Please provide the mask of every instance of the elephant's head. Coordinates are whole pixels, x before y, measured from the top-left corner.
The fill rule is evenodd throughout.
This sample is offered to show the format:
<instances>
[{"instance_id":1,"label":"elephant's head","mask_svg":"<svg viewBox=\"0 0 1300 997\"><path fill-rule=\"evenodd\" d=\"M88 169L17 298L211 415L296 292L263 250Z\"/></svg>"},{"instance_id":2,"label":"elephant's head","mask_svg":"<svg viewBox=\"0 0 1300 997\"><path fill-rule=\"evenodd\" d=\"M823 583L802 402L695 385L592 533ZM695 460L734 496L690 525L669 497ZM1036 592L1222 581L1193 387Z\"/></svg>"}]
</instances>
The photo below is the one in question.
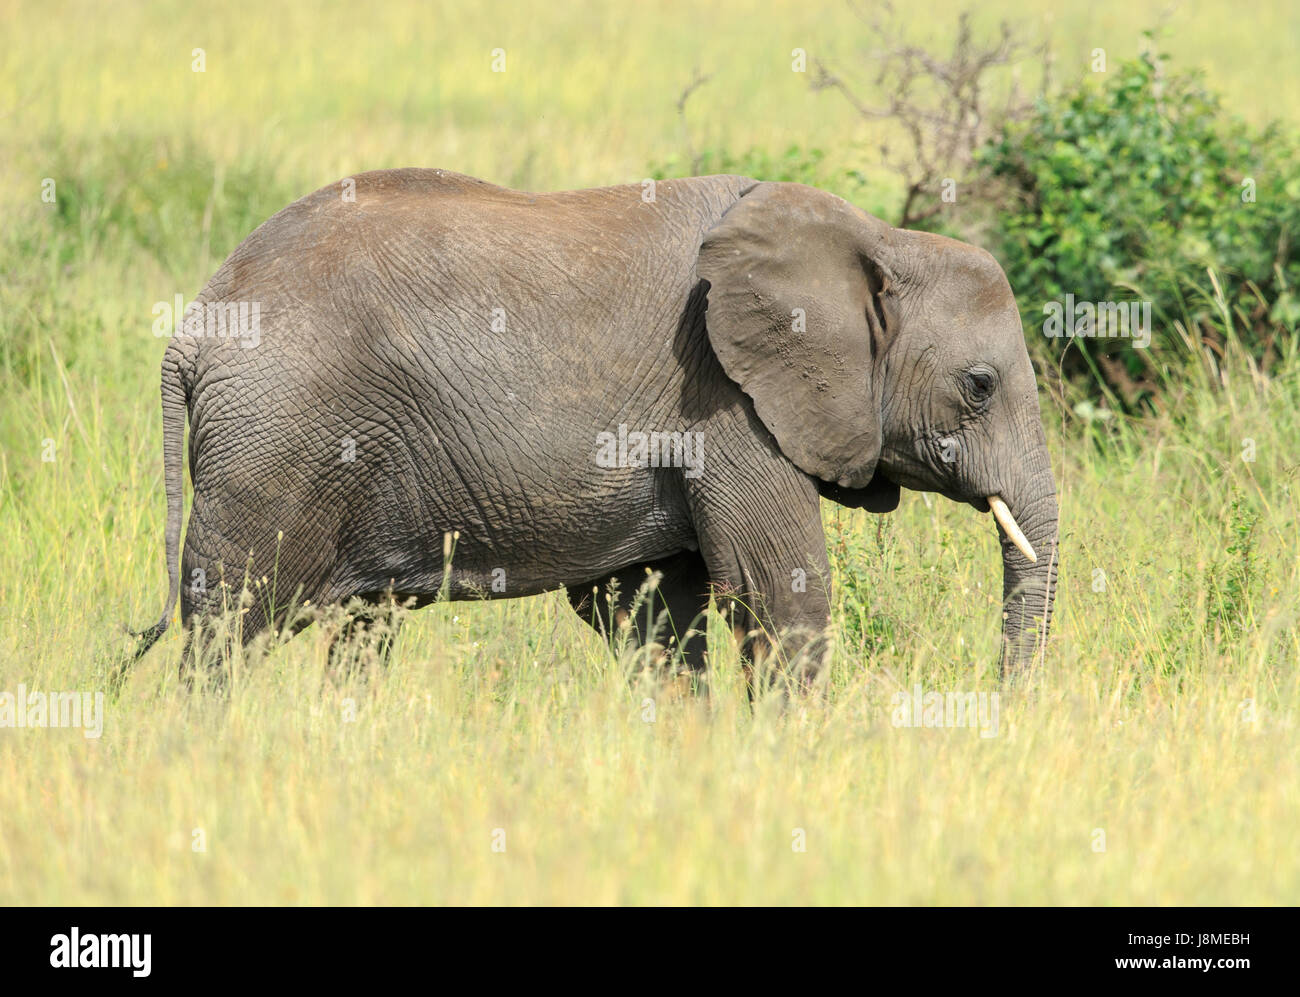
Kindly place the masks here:
<instances>
[{"instance_id":1,"label":"elephant's head","mask_svg":"<svg viewBox=\"0 0 1300 997\"><path fill-rule=\"evenodd\" d=\"M756 412L792 463L822 482L823 494L842 503L885 512L897 505L899 486L935 492L993 513L1000 532L1004 573L1004 672L1029 665L1050 622L1056 577L1057 501L1032 370L1013 293L998 263L984 250L940 236L896 229L825 192L796 184L758 183L706 235L697 270L708 283L708 337L725 371L752 399Z\"/></svg>"}]
</instances>

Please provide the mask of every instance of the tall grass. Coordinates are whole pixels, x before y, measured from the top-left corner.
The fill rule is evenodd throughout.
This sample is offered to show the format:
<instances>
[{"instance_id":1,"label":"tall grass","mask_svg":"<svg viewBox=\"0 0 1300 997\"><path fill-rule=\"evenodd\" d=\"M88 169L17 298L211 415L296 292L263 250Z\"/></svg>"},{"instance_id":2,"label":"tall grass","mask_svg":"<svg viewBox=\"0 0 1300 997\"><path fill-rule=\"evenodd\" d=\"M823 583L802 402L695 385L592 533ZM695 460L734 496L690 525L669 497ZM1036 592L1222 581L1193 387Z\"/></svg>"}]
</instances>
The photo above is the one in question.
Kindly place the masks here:
<instances>
[{"instance_id":1,"label":"tall grass","mask_svg":"<svg viewBox=\"0 0 1300 997\"><path fill-rule=\"evenodd\" d=\"M887 517L825 506L840 630L829 700L784 711L748 706L735 649L716 617L710 696L635 680L557 595L509 603L441 605L410 615L388 669L348 675L329 668L325 627L248 660L219 688L179 684L174 634L113 692L107 677L127 643L120 624L152 621L163 599L161 449L151 303L192 292L250 228L297 195L360 168L423 162L544 189L635 179L681 140L672 99L696 61L719 72L697 122L715 141L748 147L800 127L834 159L863 139L842 109L767 69L797 44L847 45L851 15L778 6L768 20L746 20L728 6L662 12L533 10L513 21L421 6L256 9L209 23L184 5L149 4L105 16L71 5L63 48L35 45L45 8L8 7L0 80L6 220L0 239L0 689L108 690L102 738L72 730L0 729L0 903L47 903L1287 903L1300 898L1298 676L1300 362L1290 356L1265 380L1240 355L1208 356L1198 341L1154 360L1173 399L1161 414L1138 421L1050 403L1045 412L1062 501L1061 579L1054 639L1037 681L1020 689L995 684L1001 570L993 525L967 508L912 493ZM997 733L894 726L894 694L923 689L999 692ZM1213 69L1243 96L1292 15L1265 6L1278 29L1243 40L1205 14L1183 44L1224 46ZM1100 7L1097 44L1125 45L1132 3ZM476 67L502 33L520 75L498 81ZM196 37L208 42L210 72L200 84L187 69ZM38 201L43 176L58 180L56 204ZM1061 41L1093 37L1073 20Z\"/></svg>"}]
</instances>

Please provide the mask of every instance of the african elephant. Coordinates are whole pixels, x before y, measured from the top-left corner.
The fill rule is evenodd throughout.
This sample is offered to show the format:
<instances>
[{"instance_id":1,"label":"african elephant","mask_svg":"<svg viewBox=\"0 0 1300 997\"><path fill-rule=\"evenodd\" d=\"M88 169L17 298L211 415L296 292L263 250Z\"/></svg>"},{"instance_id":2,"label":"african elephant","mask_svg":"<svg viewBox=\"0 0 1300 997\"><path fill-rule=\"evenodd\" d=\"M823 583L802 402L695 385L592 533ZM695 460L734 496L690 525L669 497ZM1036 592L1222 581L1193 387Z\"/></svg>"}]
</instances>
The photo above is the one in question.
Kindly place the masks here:
<instances>
[{"instance_id":1,"label":"african elephant","mask_svg":"<svg viewBox=\"0 0 1300 997\"><path fill-rule=\"evenodd\" d=\"M997 516L1004 572L1004 671L1029 664L1050 622L1056 577L1057 501L1031 364L1008 280L988 252L943 237L893 228L830 194L805 186L721 175L542 195L518 192L443 170L403 169L364 173L300 199L261 225L230 256L187 310L161 362L169 591L162 619L142 634L141 655L166 630L179 596L184 624L215 610L220 587L257 579L314 604L525 596L566 586L576 608L598 628L619 621L648 567L663 574L653 598L680 633L721 593L755 652L771 648L815 671L814 637L828 628L830 579L818 498L881 512L897 506L900 487L937 492ZM243 623L244 640L283 622L284 607L254 598ZM181 554L182 442L188 416L193 503ZM703 664L704 639L680 641L689 665ZM623 583L612 605L601 594L611 576ZM457 536L450 571L444 544Z\"/></svg>"}]
</instances>

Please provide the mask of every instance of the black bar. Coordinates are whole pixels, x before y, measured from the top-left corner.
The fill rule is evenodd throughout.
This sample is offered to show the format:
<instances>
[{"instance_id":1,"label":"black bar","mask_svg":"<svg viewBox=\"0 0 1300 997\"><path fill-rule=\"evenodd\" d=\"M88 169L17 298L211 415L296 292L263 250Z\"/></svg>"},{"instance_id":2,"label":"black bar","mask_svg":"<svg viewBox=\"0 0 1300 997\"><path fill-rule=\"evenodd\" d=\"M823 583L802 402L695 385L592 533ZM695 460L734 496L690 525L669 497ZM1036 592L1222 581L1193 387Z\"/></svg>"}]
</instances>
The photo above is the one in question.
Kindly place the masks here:
<instances>
[{"instance_id":1,"label":"black bar","mask_svg":"<svg viewBox=\"0 0 1300 997\"><path fill-rule=\"evenodd\" d=\"M129 909L9 909L1 913L0 958L6 984L94 983L109 979L129 985L270 982L372 985L396 968L436 982L441 967L458 966L456 975L473 966L494 989L514 971L526 982L556 972L572 974L612 962L652 977L671 970L677 954L695 971L726 973L733 982L772 962L774 971L821 972L832 966L865 984L889 979L933 985L945 981L1133 981L1224 986L1294 979L1289 910L1006 909L978 910L851 909L824 914L802 911L726 911L725 919L675 910L663 921L654 913L592 916L587 910L550 914L540 923L531 912L409 909ZM119 968L51 965L71 958L74 927L79 941L77 960L118 956ZM149 936L147 975L143 975L144 935ZM128 948L121 936L140 936Z\"/></svg>"}]
</instances>

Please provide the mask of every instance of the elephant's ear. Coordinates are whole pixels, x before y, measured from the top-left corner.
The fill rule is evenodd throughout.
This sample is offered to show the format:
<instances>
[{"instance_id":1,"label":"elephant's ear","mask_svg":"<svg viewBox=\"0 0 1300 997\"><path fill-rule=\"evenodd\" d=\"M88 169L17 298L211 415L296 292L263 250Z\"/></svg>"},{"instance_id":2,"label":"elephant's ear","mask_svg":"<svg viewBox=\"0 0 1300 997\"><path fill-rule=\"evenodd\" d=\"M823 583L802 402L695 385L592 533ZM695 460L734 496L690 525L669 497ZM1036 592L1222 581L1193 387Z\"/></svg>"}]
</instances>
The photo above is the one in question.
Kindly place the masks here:
<instances>
[{"instance_id":1,"label":"elephant's ear","mask_svg":"<svg viewBox=\"0 0 1300 997\"><path fill-rule=\"evenodd\" d=\"M845 487L865 487L871 480L881 447L879 400L873 385L873 367L893 331L892 275L885 263L891 228L835 196L796 183L760 183L734 204L703 239L697 273L710 283L706 321L710 342L726 373L752 398L757 413L789 459L807 473Z\"/></svg>"}]
</instances>

